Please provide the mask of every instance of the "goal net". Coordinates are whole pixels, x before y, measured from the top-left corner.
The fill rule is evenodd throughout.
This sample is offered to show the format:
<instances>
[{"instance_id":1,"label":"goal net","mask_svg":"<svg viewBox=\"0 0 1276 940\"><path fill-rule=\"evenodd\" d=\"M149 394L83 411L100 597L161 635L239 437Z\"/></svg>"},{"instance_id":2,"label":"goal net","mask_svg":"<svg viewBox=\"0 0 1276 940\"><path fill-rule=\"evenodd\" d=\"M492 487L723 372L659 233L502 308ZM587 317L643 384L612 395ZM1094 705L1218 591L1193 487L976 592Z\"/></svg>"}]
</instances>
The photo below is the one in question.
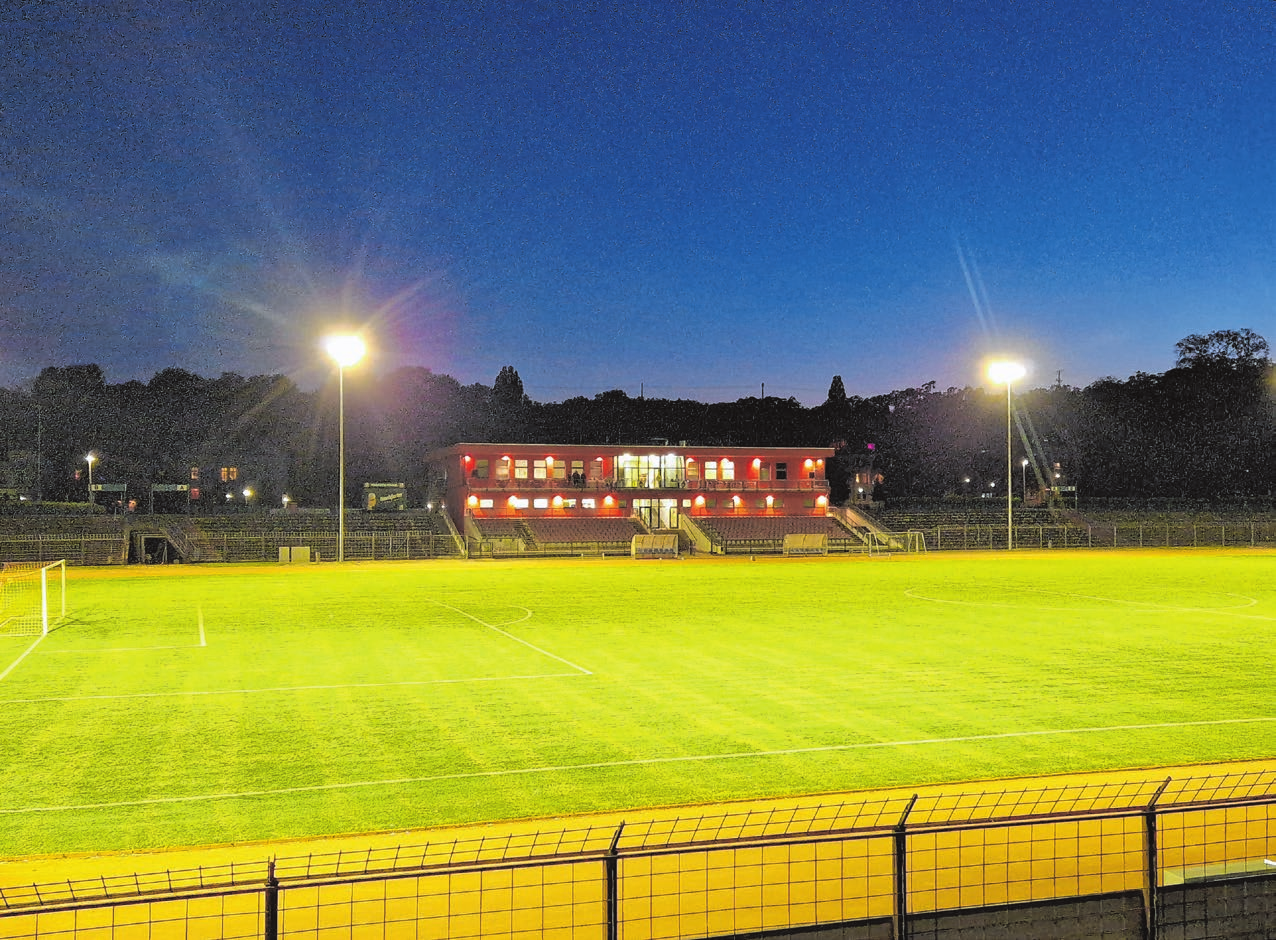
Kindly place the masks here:
<instances>
[{"instance_id":1,"label":"goal net","mask_svg":"<svg viewBox=\"0 0 1276 940\"><path fill-rule=\"evenodd\" d=\"M66 564L64 559L54 562L0 562L0 636L35 636L45 634L66 615Z\"/></svg>"}]
</instances>

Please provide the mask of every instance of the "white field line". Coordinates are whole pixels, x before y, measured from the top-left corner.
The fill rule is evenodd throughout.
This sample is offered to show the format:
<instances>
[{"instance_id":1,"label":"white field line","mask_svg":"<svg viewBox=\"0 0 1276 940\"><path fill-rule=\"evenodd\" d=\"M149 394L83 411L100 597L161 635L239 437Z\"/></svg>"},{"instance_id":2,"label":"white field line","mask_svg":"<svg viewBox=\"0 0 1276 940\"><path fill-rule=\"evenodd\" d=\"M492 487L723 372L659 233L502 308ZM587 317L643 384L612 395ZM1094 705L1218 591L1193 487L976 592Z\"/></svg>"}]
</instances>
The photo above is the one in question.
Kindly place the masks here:
<instances>
[{"instance_id":1,"label":"white field line","mask_svg":"<svg viewBox=\"0 0 1276 940\"><path fill-rule=\"evenodd\" d=\"M17 667L36 647L44 638L44 634L40 634L27 648L23 653L0 674L0 681L2 681L10 675Z\"/></svg>"},{"instance_id":2,"label":"white field line","mask_svg":"<svg viewBox=\"0 0 1276 940\"><path fill-rule=\"evenodd\" d=\"M683 763L705 763L717 761L758 759L799 755L991 741L1036 737L1079 735L1276 722L1276 716L1247 718L1139 724L995 733L988 734L796 748L761 751L651 758L519 768L300 786L263 790L254 790L81 804L0 808L0 816L109 809L264 797L389 786L412 785L461 780L486 779L593 770L599 770Z\"/></svg>"},{"instance_id":3,"label":"white field line","mask_svg":"<svg viewBox=\"0 0 1276 940\"><path fill-rule=\"evenodd\" d=\"M488 623L454 606L439 601L429 600L434 604L452 611L474 621L487 628L544 656L559 662L577 671L583 675L594 675L591 671L529 642L508 632L493 624ZM529 619L533 614L528 608L521 607L517 608L525 611L525 616L505 625L511 626Z\"/></svg>"},{"instance_id":4,"label":"white field line","mask_svg":"<svg viewBox=\"0 0 1276 940\"><path fill-rule=\"evenodd\" d=\"M51 703L68 703L86 701L107 701L137 699L176 698L194 698L212 696L271 694L291 692L326 691L429 686L434 685L495 682L561 678L578 678L580 672L423 680L410 680L390 682L327 684L239 689L153 692L87 695L0 700L0 705Z\"/></svg>"},{"instance_id":5,"label":"white field line","mask_svg":"<svg viewBox=\"0 0 1276 940\"><path fill-rule=\"evenodd\" d=\"M1235 612L1242 609L1255 606L1259 603L1257 599L1232 592L1217 592L1222 596L1238 598L1246 602L1227 607L1184 607L1149 601L1139 601L1067 592L1036 590L1033 593L1101 602L1110 605L1123 605L1140 609L1135 611L1150 614L1165 612L1214 614L1263 621L1276 621L1276 617ZM1050 607L1033 604L1018 604L938 598L924 595L912 589L906 589L903 594L912 598L940 604L986 608L997 608L1032 611L1079 612L1085 608L1073 607Z\"/></svg>"},{"instance_id":6,"label":"white field line","mask_svg":"<svg viewBox=\"0 0 1276 940\"><path fill-rule=\"evenodd\" d=\"M45 654L72 655L81 655L107 653L141 652L206 648L207 644L202 607L198 609L197 619L199 640L197 644L103 648L65 649L58 649L46 650Z\"/></svg>"}]
</instances>

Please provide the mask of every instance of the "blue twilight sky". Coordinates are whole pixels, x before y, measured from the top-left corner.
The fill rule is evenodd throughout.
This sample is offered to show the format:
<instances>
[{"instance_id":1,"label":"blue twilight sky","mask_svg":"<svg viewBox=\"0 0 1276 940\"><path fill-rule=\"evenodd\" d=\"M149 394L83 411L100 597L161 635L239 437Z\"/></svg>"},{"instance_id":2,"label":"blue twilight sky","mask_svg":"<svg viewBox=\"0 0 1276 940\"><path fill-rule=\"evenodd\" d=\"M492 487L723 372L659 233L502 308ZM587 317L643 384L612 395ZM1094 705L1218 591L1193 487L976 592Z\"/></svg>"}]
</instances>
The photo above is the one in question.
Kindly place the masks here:
<instances>
[{"instance_id":1,"label":"blue twilight sky","mask_svg":"<svg viewBox=\"0 0 1276 940\"><path fill-rule=\"evenodd\" d=\"M377 370L413 364L486 385L509 363L540 402L621 388L633 395L730 400L760 392L819 403L838 373L851 394L871 395L909 386L982 384L981 356L1010 349L1032 362L1031 385L1169 369L1175 341L1190 333L1250 326L1276 344L1276 3L1271 0L969 0L906 2L200 2L12 3L0 17L0 386L17 386L48 365L99 362L114 383L176 366L205 375L283 373L312 388L328 370L317 337L341 320L367 327Z\"/></svg>"}]
</instances>

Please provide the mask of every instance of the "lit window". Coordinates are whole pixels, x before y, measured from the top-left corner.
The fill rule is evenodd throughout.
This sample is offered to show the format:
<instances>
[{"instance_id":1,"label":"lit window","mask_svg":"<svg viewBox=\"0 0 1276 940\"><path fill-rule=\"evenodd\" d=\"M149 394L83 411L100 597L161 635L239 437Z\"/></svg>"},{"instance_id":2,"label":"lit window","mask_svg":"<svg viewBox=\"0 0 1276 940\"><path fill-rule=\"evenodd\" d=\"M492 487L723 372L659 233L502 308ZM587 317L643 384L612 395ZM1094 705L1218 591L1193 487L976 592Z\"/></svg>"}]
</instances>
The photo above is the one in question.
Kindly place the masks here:
<instances>
[{"instance_id":1,"label":"lit window","mask_svg":"<svg viewBox=\"0 0 1276 940\"><path fill-rule=\"evenodd\" d=\"M596 509L596 500L592 498L582 498L581 503L582 509L589 509L591 510Z\"/></svg>"},{"instance_id":2,"label":"lit window","mask_svg":"<svg viewBox=\"0 0 1276 940\"><path fill-rule=\"evenodd\" d=\"M534 509L549 509L549 502L548 498L535 498L532 504Z\"/></svg>"},{"instance_id":3,"label":"lit window","mask_svg":"<svg viewBox=\"0 0 1276 940\"><path fill-rule=\"evenodd\" d=\"M717 478L718 465L717 461L706 461L705 466L704 478L707 480L716 480Z\"/></svg>"},{"instance_id":4,"label":"lit window","mask_svg":"<svg viewBox=\"0 0 1276 940\"><path fill-rule=\"evenodd\" d=\"M496 468L496 479L499 481L508 481L510 477L510 458L506 457L502 457L498 462Z\"/></svg>"},{"instance_id":5,"label":"lit window","mask_svg":"<svg viewBox=\"0 0 1276 940\"><path fill-rule=\"evenodd\" d=\"M493 499L489 498L480 498L479 503L479 509L491 509L494 505Z\"/></svg>"},{"instance_id":6,"label":"lit window","mask_svg":"<svg viewBox=\"0 0 1276 940\"><path fill-rule=\"evenodd\" d=\"M734 466L733 461L724 458L721 462L720 467L720 478L725 481L734 480Z\"/></svg>"},{"instance_id":7,"label":"lit window","mask_svg":"<svg viewBox=\"0 0 1276 940\"><path fill-rule=\"evenodd\" d=\"M529 505L529 501L526 497L512 496L508 499L508 504L511 508L518 509L526 509Z\"/></svg>"},{"instance_id":8,"label":"lit window","mask_svg":"<svg viewBox=\"0 0 1276 940\"><path fill-rule=\"evenodd\" d=\"M190 469L190 479L193 481L199 480L200 468L197 466L192 466Z\"/></svg>"},{"instance_id":9,"label":"lit window","mask_svg":"<svg viewBox=\"0 0 1276 940\"><path fill-rule=\"evenodd\" d=\"M514 464L514 479L519 480L524 480L528 479L528 459L515 459Z\"/></svg>"},{"instance_id":10,"label":"lit window","mask_svg":"<svg viewBox=\"0 0 1276 940\"><path fill-rule=\"evenodd\" d=\"M537 480L545 480L548 478L547 465L547 459L537 459L533 461L533 478ZM517 474L517 466L516 471Z\"/></svg>"}]
</instances>

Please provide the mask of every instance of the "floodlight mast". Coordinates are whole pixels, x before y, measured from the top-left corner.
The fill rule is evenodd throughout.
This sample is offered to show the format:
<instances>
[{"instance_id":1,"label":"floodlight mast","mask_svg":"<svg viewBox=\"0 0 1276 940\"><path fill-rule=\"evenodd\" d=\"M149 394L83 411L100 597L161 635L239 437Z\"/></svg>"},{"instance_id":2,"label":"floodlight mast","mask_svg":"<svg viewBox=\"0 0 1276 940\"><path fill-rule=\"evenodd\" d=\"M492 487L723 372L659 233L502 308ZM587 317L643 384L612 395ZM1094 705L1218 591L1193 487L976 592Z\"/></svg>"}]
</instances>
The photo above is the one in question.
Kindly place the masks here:
<instances>
[{"instance_id":1,"label":"floodlight mast","mask_svg":"<svg viewBox=\"0 0 1276 940\"><path fill-rule=\"evenodd\" d=\"M1013 551L1013 487L1011 482L1013 478L1012 443L1011 427L1012 413L1012 383L1026 375L1026 368L1020 363L1008 361L993 361L988 368L988 375L991 381L997 384L1005 384L1007 392L1006 429L1007 481L1007 549Z\"/></svg>"},{"instance_id":2,"label":"floodlight mast","mask_svg":"<svg viewBox=\"0 0 1276 940\"><path fill-rule=\"evenodd\" d=\"M345 479L344 414L344 369L358 363L364 355L366 348L362 338L354 334L333 335L326 341L325 346L328 353L338 366L339 382L339 489L338 509L339 519L337 557L338 562L344 562L344 546L345 512L344 503Z\"/></svg>"}]
</instances>

